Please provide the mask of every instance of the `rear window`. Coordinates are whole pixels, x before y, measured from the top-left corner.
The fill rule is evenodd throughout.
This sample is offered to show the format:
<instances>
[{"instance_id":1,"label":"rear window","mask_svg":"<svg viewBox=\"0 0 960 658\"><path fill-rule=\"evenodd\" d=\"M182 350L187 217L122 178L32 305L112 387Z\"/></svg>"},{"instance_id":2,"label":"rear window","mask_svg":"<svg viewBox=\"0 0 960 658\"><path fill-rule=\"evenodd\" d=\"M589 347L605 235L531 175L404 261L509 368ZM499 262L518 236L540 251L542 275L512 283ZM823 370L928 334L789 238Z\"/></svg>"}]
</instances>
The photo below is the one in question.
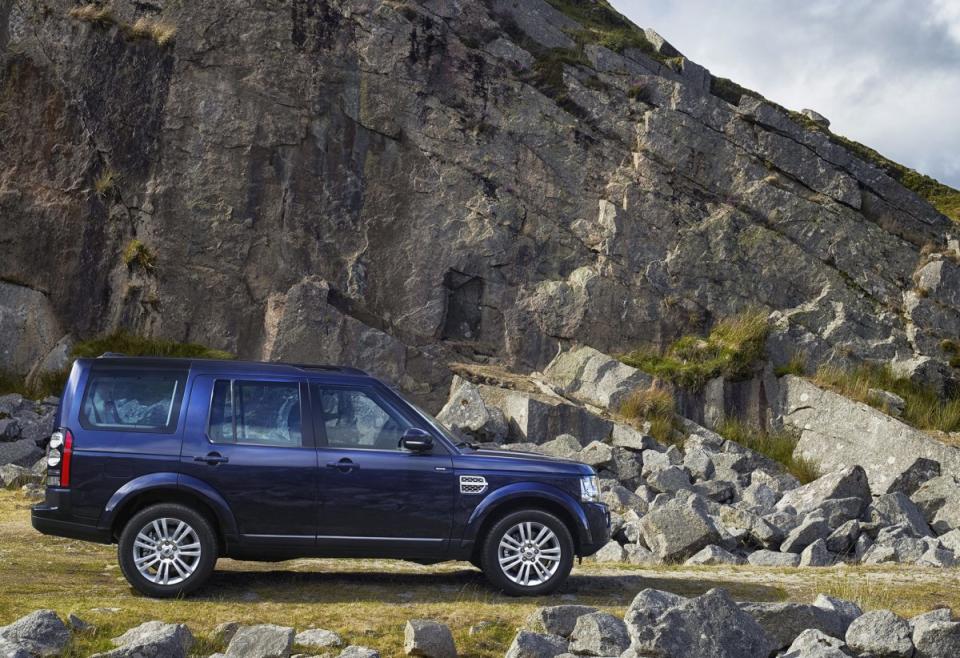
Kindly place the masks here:
<instances>
[{"instance_id":1,"label":"rear window","mask_svg":"<svg viewBox=\"0 0 960 658\"><path fill-rule=\"evenodd\" d=\"M83 427L90 429L130 431L172 432L176 427L187 373L180 371L93 371L89 377L80 414L80 422Z\"/></svg>"}]
</instances>

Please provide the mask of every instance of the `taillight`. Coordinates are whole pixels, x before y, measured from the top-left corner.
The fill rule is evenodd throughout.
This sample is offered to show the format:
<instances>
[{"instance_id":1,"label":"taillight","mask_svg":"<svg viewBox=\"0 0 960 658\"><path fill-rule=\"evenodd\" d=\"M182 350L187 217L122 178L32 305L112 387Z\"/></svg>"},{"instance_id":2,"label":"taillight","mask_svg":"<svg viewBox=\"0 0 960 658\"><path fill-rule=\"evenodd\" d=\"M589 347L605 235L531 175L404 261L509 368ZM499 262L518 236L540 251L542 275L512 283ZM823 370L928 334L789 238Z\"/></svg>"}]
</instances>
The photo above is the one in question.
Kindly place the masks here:
<instances>
[{"instance_id":1,"label":"taillight","mask_svg":"<svg viewBox=\"0 0 960 658\"><path fill-rule=\"evenodd\" d=\"M52 434L48 444L47 460L48 472L47 482L48 486L68 487L70 483L70 472L73 444L73 436L69 429L59 429ZM59 468L59 473L53 472Z\"/></svg>"}]
</instances>

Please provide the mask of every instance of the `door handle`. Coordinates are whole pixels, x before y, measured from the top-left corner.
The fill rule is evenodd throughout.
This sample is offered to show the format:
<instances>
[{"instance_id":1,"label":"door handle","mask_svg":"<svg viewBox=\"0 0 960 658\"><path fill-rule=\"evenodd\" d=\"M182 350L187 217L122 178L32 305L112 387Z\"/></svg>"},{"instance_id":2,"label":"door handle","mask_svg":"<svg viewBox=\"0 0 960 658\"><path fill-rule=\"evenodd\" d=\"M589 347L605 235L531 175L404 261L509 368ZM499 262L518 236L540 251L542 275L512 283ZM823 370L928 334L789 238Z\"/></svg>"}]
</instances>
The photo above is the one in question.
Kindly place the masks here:
<instances>
[{"instance_id":1,"label":"door handle","mask_svg":"<svg viewBox=\"0 0 960 658\"><path fill-rule=\"evenodd\" d=\"M203 456L196 456L194 459L195 462L204 462L210 465L214 465L228 462L229 458L221 455L218 453L214 452Z\"/></svg>"},{"instance_id":2,"label":"door handle","mask_svg":"<svg viewBox=\"0 0 960 658\"><path fill-rule=\"evenodd\" d=\"M329 462L326 464L327 468L335 469L345 473L359 469L359 465L356 464L348 458L343 458L336 462Z\"/></svg>"}]
</instances>

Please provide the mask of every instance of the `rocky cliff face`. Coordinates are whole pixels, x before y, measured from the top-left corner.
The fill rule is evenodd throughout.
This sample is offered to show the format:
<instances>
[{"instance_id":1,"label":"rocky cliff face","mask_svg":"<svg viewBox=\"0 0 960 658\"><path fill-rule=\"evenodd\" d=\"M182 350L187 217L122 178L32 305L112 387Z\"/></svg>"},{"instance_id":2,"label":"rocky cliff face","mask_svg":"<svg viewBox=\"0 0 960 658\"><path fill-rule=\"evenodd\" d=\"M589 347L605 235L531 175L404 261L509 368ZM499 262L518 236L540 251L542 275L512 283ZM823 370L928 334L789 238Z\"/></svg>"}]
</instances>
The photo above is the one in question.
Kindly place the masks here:
<instances>
[{"instance_id":1,"label":"rocky cliff face","mask_svg":"<svg viewBox=\"0 0 960 658\"><path fill-rule=\"evenodd\" d=\"M547 3L540 0L274 0L209 3L117 0L102 12L61 0L0 2L0 279L44 293L61 330L83 336L119 327L176 340L200 341L250 357L349 362L389 375L426 400L444 399L451 358L497 359L513 367L541 368L570 340L614 352L706 328L718 318L754 306L777 312L774 359L803 348L811 359L941 357L941 339L960 333L957 252L950 250L951 222L887 174L776 105L731 90L652 34L615 53L570 16L613 16L595 0ZM154 28L176 27L173 38Z\"/></svg>"}]
</instances>

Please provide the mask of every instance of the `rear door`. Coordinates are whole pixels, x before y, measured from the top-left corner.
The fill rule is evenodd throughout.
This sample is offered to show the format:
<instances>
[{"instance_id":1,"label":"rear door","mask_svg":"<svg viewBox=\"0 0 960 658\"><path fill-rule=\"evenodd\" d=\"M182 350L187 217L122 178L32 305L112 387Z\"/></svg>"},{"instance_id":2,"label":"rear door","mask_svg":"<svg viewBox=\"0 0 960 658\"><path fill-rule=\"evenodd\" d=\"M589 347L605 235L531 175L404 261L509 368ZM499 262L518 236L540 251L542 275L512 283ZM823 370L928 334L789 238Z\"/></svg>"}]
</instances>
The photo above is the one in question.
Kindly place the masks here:
<instances>
[{"instance_id":1,"label":"rear door","mask_svg":"<svg viewBox=\"0 0 960 658\"><path fill-rule=\"evenodd\" d=\"M243 543L312 547L315 541L317 512L317 459L311 423L301 422L308 409L306 383L299 378L203 375L196 378L191 394L188 426L181 458L182 473L206 482L221 494L233 511Z\"/></svg>"},{"instance_id":2,"label":"rear door","mask_svg":"<svg viewBox=\"0 0 960 658\"><path fill-rule=\"evenodd\" d=\"M321 503L318 542L318 548L327 554L376 555L395 557L443 557L447 550L451 529L455 490L451 454L436 436L433 452L418 454L401 449L398 444L403 433L413 426L433 433L432 429L420 420L385 388L377 385L340 385L315 381L310 388L318 446Z\"/></svg>"},{"instance_id":3,"label":"rear door","mask_svg":"<svg viewBox=\"0 0 960 658\"><path fill-rule=\"evenodd\" d=\"M98 519L109 499L124 483L145 474L177 471L180 449L181 410L188 371L181 367L144 367L113 365L105 366L94 363L78 384L83 395L76 407L76 420L66 424L74 436L73 456L71 460L71 480L73 512L79 517Z\"/></svg>"}]
</instances>

